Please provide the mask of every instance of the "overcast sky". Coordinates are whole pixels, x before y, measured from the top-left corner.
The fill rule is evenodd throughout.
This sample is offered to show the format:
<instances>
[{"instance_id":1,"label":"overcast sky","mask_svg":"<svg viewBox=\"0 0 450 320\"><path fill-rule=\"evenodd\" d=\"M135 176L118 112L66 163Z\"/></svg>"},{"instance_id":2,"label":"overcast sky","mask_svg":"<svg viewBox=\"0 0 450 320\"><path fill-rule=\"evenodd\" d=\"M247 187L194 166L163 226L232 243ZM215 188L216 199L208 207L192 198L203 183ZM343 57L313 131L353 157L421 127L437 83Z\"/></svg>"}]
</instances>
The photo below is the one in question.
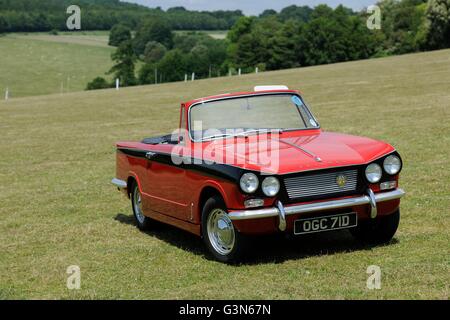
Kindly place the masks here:
<instances>
[{"instance_id":1,"label":"overcast sky","mask_svg":"<svg viewBox=\"0 0 450 320\"><path fill-rule=\"evenodd\" d=\"M359 10L377 2L377 0L306 0L302 1L290 0L220 0L222 1L214 0L124 0L127 2L132 2L142 4L151 7L157 7L159 6L164 9L177 6L182 6L188 9L197 10L203 10L210 11L223 9L230 10L241 9L246 15L256 15L267 9L274 9L278 11L283 8L292 4L299 5L308 5L313 7L319 4L325 3L333 7L341 4L354 9Z\"/></svg>"}]
</instances>

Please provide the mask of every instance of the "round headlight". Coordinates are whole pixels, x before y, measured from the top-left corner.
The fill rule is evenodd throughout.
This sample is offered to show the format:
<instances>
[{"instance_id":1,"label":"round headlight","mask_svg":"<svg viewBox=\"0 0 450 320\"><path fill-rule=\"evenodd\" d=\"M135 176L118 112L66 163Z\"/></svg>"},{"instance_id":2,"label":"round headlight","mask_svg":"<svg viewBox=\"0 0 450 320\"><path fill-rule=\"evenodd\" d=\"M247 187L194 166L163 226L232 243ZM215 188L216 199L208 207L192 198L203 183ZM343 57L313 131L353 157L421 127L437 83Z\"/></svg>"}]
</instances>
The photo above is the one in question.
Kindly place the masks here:
<instances>
[{"instance_id":1,"label":"round headlight","mask_svg":"<svg viewBox=\"0 0 450 320\"><path fill-rule=\"evenodd\" d=\"M393 155L391 155L385 158L383 165L384 169L388 174L393 175L397 174L400 171L401 167L401 161L398 156Z\"/></svg>"},{"instance_id":2,"label":"round headlight","mask_svg":"<svg viewBox=\"0 0 450 320\"><path fill-rule=\"evenodd\" d=\"M255 174L251 173L247 173L243 174L240 180L240 186L243 191L247 193L253 193L257 190L259 183L258 177Z\"/></svg>"},{"instance_id":3,"label":"round headlight","mask_svg":"<svg viewBox=\"0 0 450 320\"><path fill-rule=\"evenodd\" d=\"M280 184L278 179L274 177L268 177L264 179L262 183L262 190L265 195L269 197L273 197L273 196L277 195L280 189Z\"/></svg>"},{"instance_id":4,"label":"round headlight","mask_svg":"<svg viewBox=\"0 0 450 320\"><path fill-rule=\"evenodd\" d=\"M367 180L371 183L375 183L379 182L382 176L382 171L381 167L377 164L375 163L371 163L373 164L368 165L365 171L365 173Z\"/></svg>"}]
</instances>

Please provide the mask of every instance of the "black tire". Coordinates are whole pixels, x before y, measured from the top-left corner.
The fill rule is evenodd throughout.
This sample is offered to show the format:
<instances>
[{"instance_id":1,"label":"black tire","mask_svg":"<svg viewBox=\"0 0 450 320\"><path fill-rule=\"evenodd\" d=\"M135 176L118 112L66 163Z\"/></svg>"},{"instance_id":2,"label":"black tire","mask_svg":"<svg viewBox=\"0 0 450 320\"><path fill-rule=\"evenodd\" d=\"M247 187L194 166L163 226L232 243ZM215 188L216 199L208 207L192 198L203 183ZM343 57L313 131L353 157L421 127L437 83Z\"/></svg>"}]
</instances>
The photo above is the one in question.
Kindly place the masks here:
<instances>
[{"instance_id":1,"label":"black tire","mask_svg":"<svg viewBox=\"0 0 450 320\"><path fill-rule=\"evenodd\" d=\"M232 224L231 220L227 221L227 215L228 215L225 204L221 197L217 196L213 196L206 201L202 211L202 236L205 244L209 251L216 260L226 263L235 263L239 262L248 245L248 239L237 230ZM214 228L209 226L214 225L213 221L215 216L218 216L220 221L218 225L222 222L222 225L227 222L226 228L221 230L227 230L225 233L225 243L230 243L228 235L232 233L234 239L233 243L229 248L229 252L223 248L222 252L217 249L216 248L221 239L217 241L213 240L218 238L214 236Z\"/></svg>"},{"instance_id":2,"label":"black tire","mask_svg":"<svg viewBox=\"0 0 450 320\"><path fill-rule=\"evenodd\" d=\"M138 203L136 203L137 201L137 197L138 195L140 200L141 198L140 191L137 183L133 181L131 189L132 190L130 195L132 208L137 227L142 231L149 230L152 224L152 220L149 218L143 215L142 209Z\"/></svg>"},{"instance_id":3,"label":"black tire","mask_svg":"<svg viewBox=\"0 0 450 320\"><path fill-rule=\"evenodd\" d=\"M373 220L365 221L361 223L355 228L350 229L351 234L357 239L363 243L374 244L381 244L388 243L394 236L396 232L399 225L400 217L400 210L398 210L390 215L381 217Z\"/></svg>"}]
</instances>

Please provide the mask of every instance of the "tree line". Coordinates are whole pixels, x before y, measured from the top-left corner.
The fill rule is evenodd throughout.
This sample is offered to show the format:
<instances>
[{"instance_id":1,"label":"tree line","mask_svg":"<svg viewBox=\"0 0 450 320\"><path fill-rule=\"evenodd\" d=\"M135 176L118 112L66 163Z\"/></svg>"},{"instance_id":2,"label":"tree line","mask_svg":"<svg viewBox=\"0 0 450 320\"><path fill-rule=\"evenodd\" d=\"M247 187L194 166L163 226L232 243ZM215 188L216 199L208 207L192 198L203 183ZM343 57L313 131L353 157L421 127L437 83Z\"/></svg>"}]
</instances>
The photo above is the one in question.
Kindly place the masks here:
<instances>
[{"instance_id":1,"label":"tree line","mask_svg":"<svg viewBox=\"0 0 450 320\"><path fill-rule=\"evenodd\" d=\"M252 72L257 68L262 71L324 64L446 48L450 48L450 0L383 0L378 3L382 14L381 29L370 30L366 25L369 15L366 11L356 12L341 5L333 9L326 5L319 5L314 8L306 6L290 6L280 11L267 10L257 17L241 16L229 31L225 40L214 40L205 33L195 32L173 33L173 27L168 20L162 17L143 21L138 27L133 37L131 28L124 24L115 25L110 31L110 45L119 47L112 57L115 63L109 73L120 79L123 85L149 84L163 82L180 81L195 72L195 79L221 76L236 72L239 68L243 73ZM114 83L109 83L104 78L98 77L88 85L88 89L112 87ZM142 61L140 70L134 70L137 60Z\"/></svg>"},{"instance_id":2,"label":"tree line","mask_svg":"<svg viewBox=\"0 0 450 320\"><path fill-rule=\"evenodd\" d=\"M162 17L166 19L173 30L226 30L232 27L239 17L243 16L242 11L217 11L209 12L189 11L182 7L169 8L166 12L160 8L150 8L117 0L78 0L74 3L70 0L0 0L0 32L42 32L54 30L67 30L66 23L68 16L66 10L71 4L76 4L81 8L82 24L82 30L109 30L118 23L123 23L132 29L136 28L145 20Z\"/></svg>"},{"instance_id":3,"label":"tree line","mask_svg":"<svg viewBox=\"0 0 450 320\"><path fill-rule=\"evenodd\" d=\"M262 69L273 70L302 66L307 66L347 61L444 48L450 47L450 0L384 0L377 2L382 14L381 29L370 30L367 26L367 20L371 14L365 11L355 12L341 5L333 9L325 5L319 5L313 9L293 6L278 13L266 11L259 17L241 17L228 34L228 64L234 67L253 69L258 64Z\"/></svg>"}]
</instances>

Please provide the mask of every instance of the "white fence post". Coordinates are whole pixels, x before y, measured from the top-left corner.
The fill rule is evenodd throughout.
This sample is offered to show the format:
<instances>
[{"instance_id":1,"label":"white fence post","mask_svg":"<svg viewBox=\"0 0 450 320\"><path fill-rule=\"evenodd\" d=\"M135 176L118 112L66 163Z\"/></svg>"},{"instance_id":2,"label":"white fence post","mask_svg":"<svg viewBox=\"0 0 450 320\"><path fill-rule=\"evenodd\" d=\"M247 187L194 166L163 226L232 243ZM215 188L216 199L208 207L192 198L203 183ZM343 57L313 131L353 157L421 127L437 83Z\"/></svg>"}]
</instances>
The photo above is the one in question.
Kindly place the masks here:
<instances>
[{"instance_id":1,"label":"white fence post","mask_svg":"<svg viewBox=\"0 0 450 320\"><path fill-rule=\"evenodd\" d=\"M241 68L239 68L238 71L238 76L241 76Z\"/></svg>"},{"instance_id":2,"label":"white fence post","mask_svg":"<svg viewBox=\"0 0 450 320\"><path fill-rule=\"evenodd\" d=\"M193 71L191 81L194 81L195 79L195 74Z\"/></svg>"},{"instance_id":3,"label":"white fence post","mask_svg":"<svg viewBox=\"0 0 450 320\"><path fill-rule=\"evenodd\" d=\"M257 66L255 69L255 73L258 74L259 70L259 68Z\"/></svg>"},{"instance_id":4,"label":"white fence post","mask_svg":"<svg viewBox=\"0 0 450 320\"><path fill-rule=\"evenodd\" d=\"M188 74L186 73L185 75L184 82L187 82L188 78Z\"/></svg>"},{"instance_id":5,"label":"white fence post","mask_svg":"<svg viewBox=\"0 0 450 320\"><path fill-rule=\"evenodd\" d=\"M5 93L5 100L6 102L9 98L9 89L7 86Z\"/></svg>"},{"instance_id":6,"label":"white fence post","mask_svg":"<svg viewBox=\"0 0 450 320\"><path fill-rule=\"evenodd\" d=\"M119 90L120 82L119 78L116 78L116 82L115 80L116 86L116 90Z\"/></svg>"}]
</instances>

